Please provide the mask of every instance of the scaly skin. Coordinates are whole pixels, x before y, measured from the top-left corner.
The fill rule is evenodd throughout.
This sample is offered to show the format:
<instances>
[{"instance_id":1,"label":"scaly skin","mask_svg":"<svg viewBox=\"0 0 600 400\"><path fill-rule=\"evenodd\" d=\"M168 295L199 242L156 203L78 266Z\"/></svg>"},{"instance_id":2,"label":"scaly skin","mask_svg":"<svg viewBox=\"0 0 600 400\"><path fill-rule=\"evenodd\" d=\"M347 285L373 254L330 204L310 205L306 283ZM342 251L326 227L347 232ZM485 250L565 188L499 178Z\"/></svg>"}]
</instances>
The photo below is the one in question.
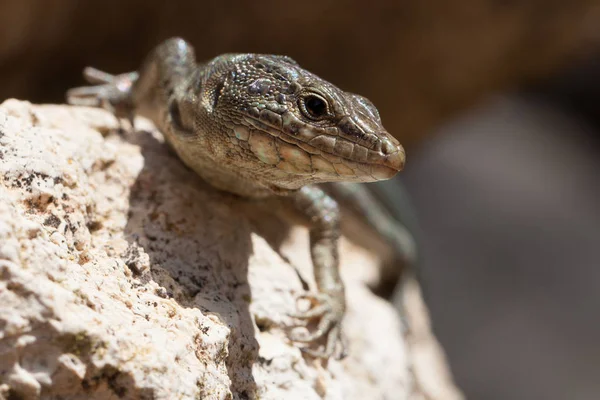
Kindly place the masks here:
<instances>
[{"instance_id":1,"label":"scaly skin","mask_svg":"<svg viewBox=\"0 0 600 400\"><path fill-rule=\"evenodd\" d=\"M175 38L162 43L148 57L138 72L114 76L89 68L83 71L89 81L99 85L72 89L66 95L70 104L100 106L132 120L135 113L148 117L157 125L183 162L216 188L249 198L276 196L283 202L291 203L309 221L310 247L318 293L300 296L312 300L314 307L294 315L299 319L321 318L316 330L305 336L291 338L296 341L312 343L323 337L328 338L324 350L302 349L315 356L328 357L335 353L341 338L340 324L345 311L344 286L339 274L338 240L340 235L338 204L315 184L326 182L370 182L390 178L403 168L405 157L403 147L383 128L377 109L364 97L345 92L300 67L296 62L285 56L246 54L228 54L217 57L206 64L197 64L192 46L181 39Z\"/></svg>"}]
</instances>

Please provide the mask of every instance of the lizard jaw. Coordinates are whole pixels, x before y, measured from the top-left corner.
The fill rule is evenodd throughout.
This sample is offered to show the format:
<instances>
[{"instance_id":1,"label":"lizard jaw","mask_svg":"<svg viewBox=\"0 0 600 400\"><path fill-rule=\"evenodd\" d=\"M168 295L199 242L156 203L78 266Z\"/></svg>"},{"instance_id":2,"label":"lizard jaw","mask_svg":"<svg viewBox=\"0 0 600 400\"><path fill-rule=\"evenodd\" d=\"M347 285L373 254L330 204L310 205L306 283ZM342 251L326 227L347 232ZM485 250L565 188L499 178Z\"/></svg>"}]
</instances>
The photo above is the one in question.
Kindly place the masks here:
<instances>
[{"instance_id":1,"label":"lizard jaw","mask_svg":"<svg viewBox=\"0 0 600 400\"><path fill-rule=\"evenodd\" d=\"M255 155L266 164L275 165L280 169L301 175L316 174L321 182L345 180L360 182L370 182L389 179L404 168L405 154L403 147L385 131L375 135L380 138L369 148L337 135L329 134L325 131L317 134L305 128L295 129L293 133L288 132L279 125L280 120L274 118L274 113L267 109L244 117L248 127L234 127L235 139L247 141ZM287 112L288 119L291 113ZM264 117L269 116L270 120ZM284 122L283 127L287 127Z\"/></svg>"},{"instance_id":2,"label":"lizard jaw","mask_svg":"<svg viewBox=\"0 0 600 400\"><path fill-rule=\"evenodd\" d=\"M317 147L315 142L304 142L298 138L283 134L266 127L259 129L254 123L252 128L242 127L234 128L231 140L246 142L249 149L263 164L266 169L275 168L286 172L292 175L311 175L315 178L313 183L338 181L371 182L389 179L403 168L405 160L403 147L393 147L391 154L385 154L372 152L371 158L365 150L365 156L358 160ZM390 146L383 146L386 150Z\"/></svg>"}]
</instances>

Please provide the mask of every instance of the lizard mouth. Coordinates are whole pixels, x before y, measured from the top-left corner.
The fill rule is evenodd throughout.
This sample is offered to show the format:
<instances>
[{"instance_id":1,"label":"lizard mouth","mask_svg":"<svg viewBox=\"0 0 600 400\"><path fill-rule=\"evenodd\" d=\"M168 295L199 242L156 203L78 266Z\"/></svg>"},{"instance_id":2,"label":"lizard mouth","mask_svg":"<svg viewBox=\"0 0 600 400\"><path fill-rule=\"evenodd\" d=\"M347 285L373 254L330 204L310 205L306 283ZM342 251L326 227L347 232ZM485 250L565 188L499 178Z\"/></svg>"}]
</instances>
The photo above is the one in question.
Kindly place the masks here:
<instances>
[{"instance_id":1,"label":"lizard mouth","mask_svg":"<svg viewBox=\"0 0 600 400\"><path fill-rule=\"evenodd\" d=\"M237 137L247 139L251 149L263 162L274 165L278 168L290 172L303 175L311 174L323 181L334 181L338 180L362 182L370 182L389 179L403 168L405 160L404 149L399 145L395 145L389 140L378 145L379 151L375 151L338 136L328 135L324 132L315 133L305 128L296 129L295 134L283 131L281 125L277 126L261 119L246 116L246 120L253 128L240 135L236 133Z\"/></svg>"},{"instance_id":2,"label":"lizard mouth","mask_svg":"<svg viewBox=\"0 0 600 400\"><path fill-rule=\"evenodd\" d=\"M306 143L296 141L292 138L286 137L279 137L283 140L300 148L310 155L313 164L320 166L316 159L320 158L326 162L330 162L336 173L341 178L347 179L355 176L359 181L366 182L390 179L403 168L404 162L404 152L397 152L389 156L385 156L380 160L369 162L362 162L352 158L338 154L332 153ZM325 171L329 171L329 168L324 168Z\"/></svg>"}]
</instances>

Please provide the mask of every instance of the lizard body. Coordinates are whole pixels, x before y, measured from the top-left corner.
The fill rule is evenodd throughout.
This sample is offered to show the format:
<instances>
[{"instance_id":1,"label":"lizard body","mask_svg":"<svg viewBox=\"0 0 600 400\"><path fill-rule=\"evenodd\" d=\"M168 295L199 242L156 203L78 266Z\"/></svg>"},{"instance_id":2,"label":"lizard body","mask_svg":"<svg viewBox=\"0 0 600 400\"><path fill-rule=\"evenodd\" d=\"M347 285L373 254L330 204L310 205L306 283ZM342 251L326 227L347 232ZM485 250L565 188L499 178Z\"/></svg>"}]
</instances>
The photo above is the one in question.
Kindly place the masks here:
<instances>
[{"instance_id":1,"label":"lizard body","mask_svg":"<svg viewBox=\"0 0 600 400\"><path fill-rule=\"evenodd\" d=\"M327 182L371 182L390 178L403 168L405 157L401 144L383 128L377 109L366 98L345 92L302 68L287 56L247 54L227 54L219 56L204 64L197 64L192 46L182 39L174 38L162 43L152 51L138 71L114 76L88 67L84 72L90 82L98 85L71 89L66 95L70 104L100 106L132 121L134 113L147 117L155 123L183 162L214 187L245 197L257 199L274 197L292 206L306 217L309 225L310 247L318 293L301 295L313 301L313 309L293 315L300 319L320 318L317 328L308 335L291 338L296 341L312 343L326 336L326 348L322 351L304 349L315 356L330 357L340 341L340 324L345 311L344 286L339 274L338 240L340 235L340 214L337 202L316 184ZM394 229L380 228L387 239L394 243ZM368 212L370 207L358 201L358 208ZM376 210L370 219L382 219ZM351 186L341 186L346 194Z\"/></svg>"}]
</instances>

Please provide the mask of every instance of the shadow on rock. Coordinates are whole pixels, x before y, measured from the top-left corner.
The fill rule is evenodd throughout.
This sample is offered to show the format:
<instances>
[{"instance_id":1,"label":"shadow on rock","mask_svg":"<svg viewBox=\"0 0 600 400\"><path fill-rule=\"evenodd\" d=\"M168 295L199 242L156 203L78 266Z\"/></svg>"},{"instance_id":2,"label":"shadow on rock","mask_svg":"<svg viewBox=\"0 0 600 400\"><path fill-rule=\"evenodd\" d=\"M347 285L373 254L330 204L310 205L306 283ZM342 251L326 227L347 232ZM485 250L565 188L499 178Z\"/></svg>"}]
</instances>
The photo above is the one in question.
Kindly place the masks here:
<instances>
[{"instance_id":1,"label":"shadow on rock","mask_svg":"<svg viewBox=\"0 0 600 400\"><path fill-rule=\"evenodd\" d=\"M127 225L124 231L130 247L123 257L130 268L142 281L154 280L160 287L156 295L175 299L182 307L200 309L204 315L214 314L230 329L227 352L223 356L231 382L231 392L242 398L252 398L257 389L252 373L252 366L258 355L258 344L254 335L254 326L249 308L251 293L248 281L248 261L253 251L250 222L237 211L242 200L212 188L184 165L166 145L147 132L133 132L126 134L126 140L140 147L145 160L144 166L131 191ZM146 253L149 257L149 269L138 268L136 260L140 253Z\"/></svg>"}]
</instances>

